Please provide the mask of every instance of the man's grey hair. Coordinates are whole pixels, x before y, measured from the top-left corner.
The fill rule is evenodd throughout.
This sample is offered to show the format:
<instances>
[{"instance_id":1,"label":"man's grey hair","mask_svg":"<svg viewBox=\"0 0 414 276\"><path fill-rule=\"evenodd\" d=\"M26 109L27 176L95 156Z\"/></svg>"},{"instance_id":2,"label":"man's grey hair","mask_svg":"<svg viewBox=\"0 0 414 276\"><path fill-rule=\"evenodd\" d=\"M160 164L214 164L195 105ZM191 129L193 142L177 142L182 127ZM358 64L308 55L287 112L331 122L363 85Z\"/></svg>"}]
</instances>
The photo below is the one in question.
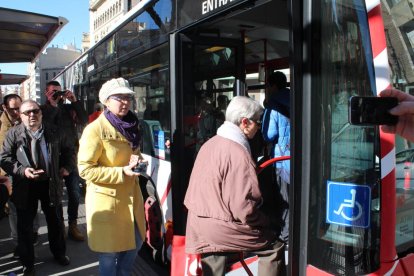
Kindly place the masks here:
<instances>
[{"instance_id":1,"label":"man's grey hair","mask_svg":"<svg viewBox=\"0 0 414 276\"><path fill-rule=\"evenodd\" d=\"M248 97L244 96L235 96L230 102L226 110L226 120L238 126L241 122L242 118L247 118L253 120L259 120L263 112L262 106L256 101Z\"/></svg>"},{"instance_id":2,"label":"man's grey hair","mask_svg":"<svg viewBox=\"0 0 414 276\"><path fill-rule=\"evenodd\" d=\"M34 104L35 105L40 109L40 107L39 103L36 102L36 101L29 99L28 100L24 100L21 105L20 108L20 112L22 111L22 107L27 104L30 103Z\"/></svg>"}]
</instances>

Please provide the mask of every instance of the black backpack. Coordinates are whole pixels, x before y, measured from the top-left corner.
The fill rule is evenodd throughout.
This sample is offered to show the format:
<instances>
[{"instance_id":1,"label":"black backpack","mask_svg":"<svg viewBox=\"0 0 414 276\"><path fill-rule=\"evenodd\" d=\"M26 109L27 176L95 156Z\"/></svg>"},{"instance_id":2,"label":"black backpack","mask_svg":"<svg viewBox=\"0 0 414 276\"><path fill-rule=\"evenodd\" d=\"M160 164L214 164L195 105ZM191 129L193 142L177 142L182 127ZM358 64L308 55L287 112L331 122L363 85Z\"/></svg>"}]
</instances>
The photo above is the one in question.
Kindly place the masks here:
<instances>
[{"instance_id":1,"label":"black backpack","mask_svg":"<svg viewBox=\"0 0 414 276\"><path fill-rule=\"evenodd\" d=\"M164 232L163 229L164 228L163 224L162 211L159 198L156 191L156 186L152 179L148 174L144 173L140 173L139 181L141 190L144 200L144 206L146 221L146 243L148 246L152 256L154 262L160 265L164 266L168 265L167 251Z\"/></svg>"}]
</instances>

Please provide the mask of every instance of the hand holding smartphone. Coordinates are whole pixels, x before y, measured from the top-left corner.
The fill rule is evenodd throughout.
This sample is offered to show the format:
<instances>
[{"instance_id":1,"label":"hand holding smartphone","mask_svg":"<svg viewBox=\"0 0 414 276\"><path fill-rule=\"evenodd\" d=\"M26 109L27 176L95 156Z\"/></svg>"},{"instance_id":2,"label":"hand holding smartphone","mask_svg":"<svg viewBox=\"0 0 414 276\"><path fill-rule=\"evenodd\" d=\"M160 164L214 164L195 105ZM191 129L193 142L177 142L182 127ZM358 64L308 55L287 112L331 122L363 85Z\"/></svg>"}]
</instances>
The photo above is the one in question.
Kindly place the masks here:
<instances>
[{"instance_id":1,"label":"hand holding smartphone","mask_svg":"<svg viewBox=\"0 0 414 276\"><path fill-rule=\"evenodd\" d=\"M136 164L132 169L133 172L140 173L145 173L147 169L148 163L148 162L141 159L140 158L138 155L131 155L129 164Z\"/></svg>"},{"instance_id":2,"label":"hand holding smartphone","mask_svg":"<svg viewBox=\"0 0 414 276\"><path fill-rule=\"evenodd\" d=\"M34 170L33 173L34 175L38 175L44 173L44 170L40 169L38 170Z\"/></svg>"},{"instance_id":3,"label":"hand holding smartphone","mask_svg":"<svg viewBox=\"0 0 414 276\"><path fill-rule=\"evenodd\" d=\"M393 115L389 113L389 110L398 105L398 99L393 97L369 97L353 96L349 98L348 111L349 123L353 125L396 125L398 122L398 116Z\"/></svg>"}]
</instances>

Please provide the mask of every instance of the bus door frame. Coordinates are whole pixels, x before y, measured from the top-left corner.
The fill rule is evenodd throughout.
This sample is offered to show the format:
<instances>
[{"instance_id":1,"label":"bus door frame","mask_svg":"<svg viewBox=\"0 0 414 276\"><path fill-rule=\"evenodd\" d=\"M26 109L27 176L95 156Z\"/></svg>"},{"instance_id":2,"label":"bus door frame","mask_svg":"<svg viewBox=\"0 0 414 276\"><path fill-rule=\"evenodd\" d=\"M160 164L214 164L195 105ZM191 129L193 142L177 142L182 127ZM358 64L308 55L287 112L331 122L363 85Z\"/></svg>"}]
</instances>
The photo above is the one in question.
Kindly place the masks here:
<instances>
[{"instance_id":1,"label":"bus door frame","mask_svg":"<svg viewBox=\"0 0 414 276\"><path fill-rule=\"evenodd\" d=\"M290 217L289 234L288 267L288 275L306 275L307 261L308 226L309 220L308 214L309 210L308 202L310 190L310 167L311 161L310 142L310 138L312 128L310 119L312 112L311 103L312 71L310 59L312 56L312 7L313 1L301 0L289 0L287 5L289 16L289 33L290 87L292 92L291 103L291 171L291 180L289 198Z\"/></svg>"},{"instance_id":2,"label":"bus door frame","mask_svg":"<svg viewBox=\"0 0 414 276\"><path fill-rule=\"evenodd\" d=\"M236 48L235 76L237 89L232 96L240 95L244 95L245 91L244 52L244 43L242 39L239 40L216 37L204 37L189 35L182 31L176 33L170 34L170 60L171 68L170 72L171 94L171 127L173 143L171 155L172 206L173 210L174 235L185 235L186 223L186 210L183 204L186 190L188 185L189 168L182 168L186 162L183 152L184 146L184 127L183 114L184 91L192 88L187 85L192 83L191 70L193 59L191 55L192 51L185 48L188 44L198 45L225 46Z\"/></svg>"}]
</instances>

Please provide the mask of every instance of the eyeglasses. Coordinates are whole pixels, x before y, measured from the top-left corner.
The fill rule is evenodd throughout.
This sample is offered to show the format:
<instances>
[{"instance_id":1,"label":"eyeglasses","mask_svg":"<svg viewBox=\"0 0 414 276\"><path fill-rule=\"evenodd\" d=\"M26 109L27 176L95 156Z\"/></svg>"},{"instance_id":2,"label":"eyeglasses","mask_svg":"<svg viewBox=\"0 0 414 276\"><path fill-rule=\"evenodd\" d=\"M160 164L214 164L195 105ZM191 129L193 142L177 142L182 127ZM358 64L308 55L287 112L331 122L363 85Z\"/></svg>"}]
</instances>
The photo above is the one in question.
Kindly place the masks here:
<instances>
[{"instance_id":1,"label":"eyeglasses","mask_svg":"<svg viewBox=\"0 0 414 276\"><path fill-rule=\"evenodd\" d=\"M262 121L260 120L256 120L248 119L251 121L255 122L258 127L260 128L262 124Z\"/></svg>"},{"instance_id":2,"label":"eyeglasses","mask_svg":"<svg viewBox=\"0 0 414 276\"><path fill-rule=\"evenodd\" d=\"M39 114L41 110L39 109L31 109L33 110L29 110L21 112L23 114L26 116L30 116L28 115L33 114L35 115Z\"/></svg>"},{"instance_id":3,"label":"eyeglasses","mask_svg":"<svg viewBox=\"0 0 414 276\"><path fill-rule=\"evenodd\" d=\"M111 99L118 101L118 102L127 101L129 102L133 100L133 97L128 95L122 96L117 96L113 95L108 98Z\"/></svg>"},{"instance_id":4,"label":"eyeglasses","mask_svg":"<svg viewBox=\"0 0 414 276\"><path fill-rule=\"evenodd\" d=\"M7 110L10 111L19 112L20 107L19 109L19 107L15 108L6 107Z\"/></svg>"}]
</instances>

